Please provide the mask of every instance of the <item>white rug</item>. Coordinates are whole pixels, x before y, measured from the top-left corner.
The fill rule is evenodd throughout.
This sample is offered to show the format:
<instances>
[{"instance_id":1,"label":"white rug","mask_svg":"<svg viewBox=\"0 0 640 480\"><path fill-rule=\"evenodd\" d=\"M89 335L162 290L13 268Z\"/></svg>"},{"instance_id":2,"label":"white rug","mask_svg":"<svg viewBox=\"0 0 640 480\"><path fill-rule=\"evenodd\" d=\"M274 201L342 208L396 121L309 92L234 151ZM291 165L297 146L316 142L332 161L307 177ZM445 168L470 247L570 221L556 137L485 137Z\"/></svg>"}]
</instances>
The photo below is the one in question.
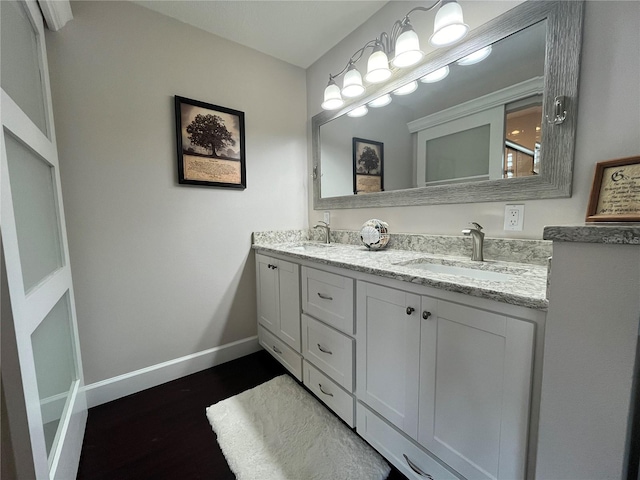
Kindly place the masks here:
<instances>
[{"instance_id":1,"label":"white rug","mask_svg":"<svg viewBox=\"0 0 640 480\"><path fill-rule=\"evenodd\" d=\"M283 375L263 384L206 408L207 417L217 435L219 444L231 469L239 480L383 480L389 475L390 468L384 459L351 430L287 375Z\"/></svg>"}]
</instances>

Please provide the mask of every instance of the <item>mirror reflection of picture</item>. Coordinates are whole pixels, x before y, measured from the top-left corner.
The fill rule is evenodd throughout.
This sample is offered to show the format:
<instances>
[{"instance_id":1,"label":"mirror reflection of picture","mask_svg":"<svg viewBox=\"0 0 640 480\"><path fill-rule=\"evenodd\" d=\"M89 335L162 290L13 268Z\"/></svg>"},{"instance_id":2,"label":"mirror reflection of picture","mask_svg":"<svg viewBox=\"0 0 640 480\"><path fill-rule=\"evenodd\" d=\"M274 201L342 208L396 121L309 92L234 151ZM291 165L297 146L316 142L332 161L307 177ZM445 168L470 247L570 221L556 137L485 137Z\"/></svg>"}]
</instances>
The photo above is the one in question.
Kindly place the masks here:
<instances>
[{"instance_id":1,"label":"mirror reflection of picture","mask_svg":"<svg viewBox=\"0 0 640 480\"><path fill-rule=\"evenodd\" d=\"M383 155L384 157L383 143L371 140L353 137L353 172L354 177L353 188L354 194L380 192L384 190L383 183Z\"/></svg>"}]
</instances>

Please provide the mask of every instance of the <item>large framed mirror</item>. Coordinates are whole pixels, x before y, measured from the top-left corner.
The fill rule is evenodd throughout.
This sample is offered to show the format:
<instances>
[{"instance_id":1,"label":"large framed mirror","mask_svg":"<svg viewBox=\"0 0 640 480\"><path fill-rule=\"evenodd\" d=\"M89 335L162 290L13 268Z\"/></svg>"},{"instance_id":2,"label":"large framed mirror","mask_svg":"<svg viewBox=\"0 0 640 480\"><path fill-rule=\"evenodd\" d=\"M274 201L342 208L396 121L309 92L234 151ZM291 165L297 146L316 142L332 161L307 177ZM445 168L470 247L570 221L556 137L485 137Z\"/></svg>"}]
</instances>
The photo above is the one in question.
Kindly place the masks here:
<instances>
[{"instance_id":1,"label":"large framed mirror","mask_svg":"<svg viewBox=\"0 0 640 480\"><path fill-rule=\"evenodd\" d=\"M366 96L350 103L338 111L320 113L312 118L314 209L324 209L464 203L570 197L571 193L584 1L544 1L528 0L471 32L463 43L431 53L410 72L396 71L388 82L376 88L369 88ZM354 186L355 174L366 175L367 169L358 162L352 149L353 138L363 138L381 144L384 151L384 191L359 191ZM369 107L366 117L351 117L349 112L390 92L393 102L381 108ZM484 49L490 50L490 55L479 63L460 61ZM414 82L419 86L407 96L391 93ZM433 79L446 71L448 75L438 82ZM373 167L373 172L379 175L381 168Z\"/></svg>"}]
</instances>

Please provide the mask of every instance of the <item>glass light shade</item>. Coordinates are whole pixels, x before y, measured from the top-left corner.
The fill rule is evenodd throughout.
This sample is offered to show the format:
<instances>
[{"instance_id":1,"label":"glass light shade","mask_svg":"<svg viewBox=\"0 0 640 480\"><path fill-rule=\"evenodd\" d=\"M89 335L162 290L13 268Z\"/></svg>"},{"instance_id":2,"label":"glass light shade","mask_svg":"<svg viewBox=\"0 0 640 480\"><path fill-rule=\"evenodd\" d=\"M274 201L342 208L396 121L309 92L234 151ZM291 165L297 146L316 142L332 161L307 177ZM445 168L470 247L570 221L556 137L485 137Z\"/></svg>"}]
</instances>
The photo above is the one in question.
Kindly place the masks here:
<instances>
[{"instance_id":1,"label":"glass light shade","mask_svg":"<svg viewBox=\"0 0 640 480\"><path fill-rule=\"evenodd\" d=\"M413 81L393 91L394 96L395 95L407 95L413 92L418 88L418 84L417 81Z\"/></svg>"},{"instance_id":2,"label":"glass light shade","mask_svg":"<svg viewBox=\"0 0 640 480\"><path fill-rule=\"evenodd\" d=\"M354 67L356 66L352 64L349 68L344 77L343 83L343 87L341 92L344 97L351 98L357 97L363 94L365 90L365 88L362 83L362 77L359 71Z\"/></svg>"},{"instance_id":3,"label":"glass light shade","mask_svg":"<svg viewBox=\"0 0 640 480\"><path fill-rule=\"evenodd\" d=\"M361 105L363 106L358 107L347 113L348 116L353 117L361 117L367 114L368 113L368 109L366 105Z\"/></svg>"},{"instance_id":4,"label":"glass light shade","mask_svg":"<svg viewBox=\"0 0 640 480\"><path fill-rule=\"evenodd\" d=\"M464 37L469 29L468 25L464 24L462 10L459 4L454 1L442 4L435 17L434 26L434 32L430 38L430 44L436 47L449 45L458 41Z\"/></svg>"},{"instance_id":5,"label":"glass light shade","mask_svg":"<svg viewBox=\"0 0 640 480\"><path fill-rule=\"evenodd\" d=\"M331 80L326 88L324 92L324 101L320 106L325 110L334 110L339 108L343 106L344 102L341 96L339 87Z\"/></svg>"},{"instance_id":6,"label":"glass light shade","mask_svg":"<svg viewBox=\"0 0 640 480\"><path fill-rule=\"evenodd\" d=\"M457 62L459 65L466 66L476 64L482 61L488 57L491 53L492 49L491 45L483 48L461 59Z\"/></svg>"},{"instance_id":7,"label":"glass light shade","mask_svg":"<svg viewBox=\"0 0 640 480\"><path fill-rule=\"evenodd\" d=\"M365 76L366 80L371 83L381 83L388 79L392 74L388 66L388 58L384 51L377 49L369 56L367 67L367 73Z\"/></svg>"},{"instance_id":8,"label":"glass light shade","mask_svg":"<svg viewBox=\"0 0 640 480\"><path fill-rule=\"evenodd\" d=\"M395 48L395 56L392 62L393 66L400 68L408 67L417 63L421 60L424 54L420 49L418 36L410 25L407 25L396 41Z\"/></svg>"},{"instance_id":9,"label":"glass light shade","mask_svg":"<svg viewBox=\"0 0 640 480\"><path fill-rule=\"evenodd\" d=\"M392 99L390 95L386 94L379 97L368 103L369 107L377 108L385 106L391 103Z\"/></svg>"},{"instance_id":10,"label":"glass light shade","mask_svg":"<svg viewBox=\"0 0 640 480\"><path fill-rule=\"evenodd\" d=\"M445 66L428 74L421 78L420 81L424 83L434 83L439 81L447 77L449 73L449 66Z\"/></svg>"}]
</instances>

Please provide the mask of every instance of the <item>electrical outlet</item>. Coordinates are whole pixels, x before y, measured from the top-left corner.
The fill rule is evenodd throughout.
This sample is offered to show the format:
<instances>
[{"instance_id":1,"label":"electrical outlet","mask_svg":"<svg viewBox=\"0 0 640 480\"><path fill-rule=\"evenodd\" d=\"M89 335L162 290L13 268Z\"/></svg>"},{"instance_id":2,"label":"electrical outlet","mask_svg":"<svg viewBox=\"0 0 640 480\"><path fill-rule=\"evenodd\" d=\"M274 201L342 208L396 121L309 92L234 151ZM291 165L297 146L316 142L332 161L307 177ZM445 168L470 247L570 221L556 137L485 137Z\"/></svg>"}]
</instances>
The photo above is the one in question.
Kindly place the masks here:
<instances>
[{"instance_id":1,"label":"electrical outlet","mask_svg":"<svg viewBox=\"0 0 640 480\"><path fill-rule=\"evenodd\" d=\"M330 224L330 211L325 211L324 214L324 221L326 224Z\"/></svg>"},{"instance_id":2,"label":"electrical outlet","mask_svg":"<svg viewBox=\"0 0 640 480\"><path fill-rule=\"evenodd\" d=\"M523 231L524 215L524 205L505 205L504 226L504 230L509 231Z\"/></svg>"}]
</instances>

